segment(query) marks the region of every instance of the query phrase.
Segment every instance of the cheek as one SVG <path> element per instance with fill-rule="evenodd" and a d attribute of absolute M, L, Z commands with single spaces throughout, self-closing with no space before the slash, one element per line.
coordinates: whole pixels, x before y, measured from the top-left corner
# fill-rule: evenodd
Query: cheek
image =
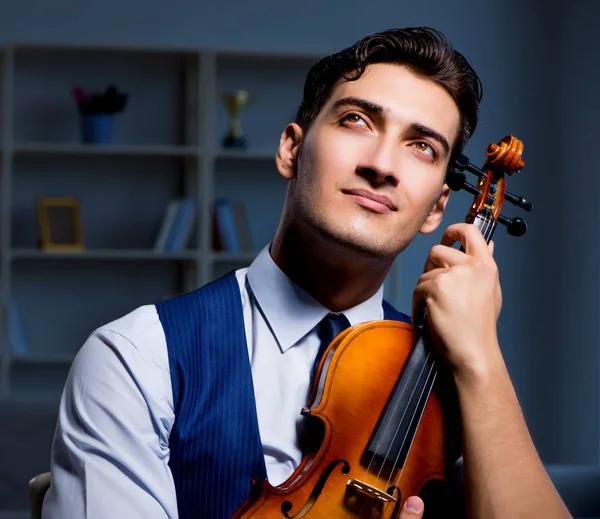
<path fill-rule="evenodd" d="M 424 172 L 418 172 L 413 170 L 412 174 L 403 176 L 400 180 L 401 191 L 407 202 L 415 211 L 424 206 L 428 212 L 433 206 L 440 195 L 443 184 L 440 180 L 439 175 L 435 172 L 430 171 Z"/>
<path fill-rule="evenodd" d="M 316 196 L 328 198 L 334 197 L 341 187 L 348 187 L 355 172 L 356 168 L 356 159 L 354 155 L 346 150 L 340 149 L 339 143 L 333 142 L 329 143 L 323 138 L 318 149 L 313 149 L 303 162 L 304 177 L 303 182 L 310 183 L 310 188 Z"/>

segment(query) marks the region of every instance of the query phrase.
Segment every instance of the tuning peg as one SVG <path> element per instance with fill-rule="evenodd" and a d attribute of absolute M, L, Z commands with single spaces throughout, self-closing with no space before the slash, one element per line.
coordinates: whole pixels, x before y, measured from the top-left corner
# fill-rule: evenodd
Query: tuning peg
<path fill-rule="evenodd" d="M 463 187 L 466 181 L 466 176 L 463 172 L 456 170 L 452 170 L 447 173 L 446 182 L 450 189 L 454 191 L 460 191 Z"/>
<path fill-rule="evenodd" d="M 459 154 L 454 160 L 454 167 L 460 171 L 468 171 L 474 174 L 480 178 L 486 174 L 482 170 L 471 164 L 469 158 L 463 154 Z"/>
<path fill-rule="evenodd" d="M 524 199 L 524 198 L 513 195 L 507 192 L 505 192 L 504 196 L 506 200 L 528 212 L 532 210 L 532 204 Z"/>
<path fill-rule="evenodd" d="M 466 181 L 466 176 L 463 172 L 454 170 L 448 173 L 446 177 L 446 182 L 450 189 L 454 191 L 459 191 L 462 189 L 476 196 L 481 195 L 481 191 L 475 186 L 467 182 Z"/>
<path fill-rule="evenodd" d="M 499 214 L 497 221 L 501 223 L 507 227 L 508 233 L 512 236 L 518 237 L 524 235 L 527 229 L 527 224 L 523 219 L 519 217 L 515 217 L 511 219 L 505 217 Z"/>
<path fill-rule="evenodd" d="M 470 162 L 468 157 L 462 154 L 459 154 L 454 160 L 454 167 L 459 170 L 463 171 L 468 167 Z"/>

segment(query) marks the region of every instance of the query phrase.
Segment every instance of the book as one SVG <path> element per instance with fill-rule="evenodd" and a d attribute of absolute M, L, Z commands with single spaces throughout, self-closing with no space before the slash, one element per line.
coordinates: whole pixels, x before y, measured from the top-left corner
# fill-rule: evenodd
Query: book
<path fill-rule="evenodd" d="M 192 199 L 186 198 L 180 201 L 175 219 L 165 245 L 166 250 L 174 251 L 186 248 L 189 242 L 194 223 L 195 209 L 195 205 Z"/>
<path fill-rule="evenodd" d="M 171 200 L 168 204 L 165 210 L 162 222 L 154 244 L 154 250 L 157 252 L 162 252 L 166 250 L 166 245 L 174 223 L 179 208 L 180 202 L 179 200 Z"/>
<path fill-rule="evenodd" d="M 231 252 L 241 252 L 242 250 L 237 228 L 235 214 L 233 206 L 230 200 L 223 198 L 215 200 L 216 229 L 218 233 L 218 237 L 215 241 L 220 241 L 222 245 L 222 249 Z"/>
<path fill-rule="evenodd" d="M 20 309 L 15 300 L 9 302 L 9 318 L 8 327 L 9 341 L 12 353 L 17 356 L 23 356 L 28 354 L 28 350 L 24 330 L 22 323 Z"/>

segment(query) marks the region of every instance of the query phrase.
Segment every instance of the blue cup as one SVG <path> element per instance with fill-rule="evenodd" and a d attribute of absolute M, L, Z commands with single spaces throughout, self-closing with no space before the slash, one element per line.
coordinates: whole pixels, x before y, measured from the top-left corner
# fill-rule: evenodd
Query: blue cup
<path fill-rule="evenodd" d="M 112 136 L 112 128 L 113 116 L 110 114 L 89 114 L 81 116 L 81 123 L 82 139 L 84 143 L 97 144 L 107 144 L 111 142 Z"/>

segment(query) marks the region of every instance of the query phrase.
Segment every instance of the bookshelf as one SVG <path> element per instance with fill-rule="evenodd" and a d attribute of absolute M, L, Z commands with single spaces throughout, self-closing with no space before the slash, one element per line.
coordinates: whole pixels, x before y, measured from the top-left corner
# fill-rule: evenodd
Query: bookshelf
<path fill-rule="evenodd" d="M 305 74 L 319 56 L 204 49 L 175 49 L 16 44 L 3 48 L 1 86 L 2 119 L 0 195 L 0 399 L 27 398 L 57 401 L 71 362 L 90 331 L 138 307 L 198 287 L 231 270 L 249 265 L 259 250 L 268 243 L 276 229 L 286 186 L 275 170 L 274 157 L 282 130 L 294 115 L 300 101 Z M 37 196 L 73 196 L 81 202 L 85 249 L 82 253 L 43 252 L 39 247 L 35 203 Z M 114 118 L 114 135 L 109 145 L 82 144 L 79 135 L 79 118 L 69 90 L 76 85 L 100 92 L 113 82 L 131 95 L 126 110 Z M 237 253 L 212 250 L 212 204 L 220 196 L 243 204 L 254 250 Z M 167 204 L 172 198 L 186 196 L 195 201 L 195 225 L 188 249 L 156 253 L 152 248 Z M 250 144 L 246 150 L 223 149 L 220 142 L 228 126 L 228 116 L 220 94 L 239 88 L 250 90 L 252 99 L 241 119 Z M 16 305 L 24 336 L 25 351 L 17 351 L 10 339 L 10 305 Z"/>

